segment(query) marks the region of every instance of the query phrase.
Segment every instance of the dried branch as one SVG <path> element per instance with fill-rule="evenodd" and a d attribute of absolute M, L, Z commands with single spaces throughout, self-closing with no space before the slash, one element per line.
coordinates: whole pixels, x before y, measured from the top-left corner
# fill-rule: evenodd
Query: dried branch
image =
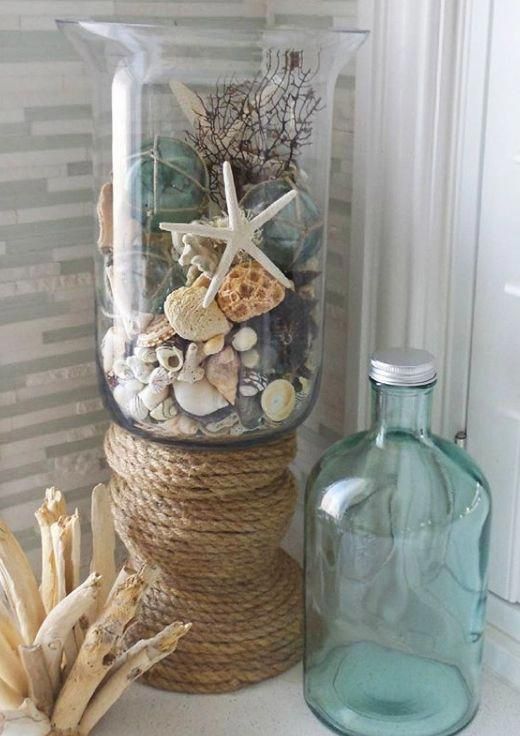
<path fill-rule="evenodd" d="M 210 178 L 210 190 L 217 202 L 223 203 L 224 197 L 221 176 L 222 162 L 227 160 L 231 163 L 239 195 L 244 194 L 244 185 L 287 175 L 293 175 L 301 149 L 312 142 L 313 118 L 322 107 L 322 101 L 315 93 L 312 82 L 317 70 L 303 68 L 303 51 L 294 51 L 283 54 L 279 51 L 268 54 L 265 70 L 252 80 L 242 82 L 232 81 L 217 85 L 215 91 L 204 98 L 198 96 L 200 104 L 193 110 L 197 120 L 195 132 L 187 132 L 188 139 L 199 151 L 206 164 Z"/>
<path fill-rule="evenodd" d="M 97 603 L 97 612 L 101 611 L 107 599 L 116 577 L 115 552 L 116 538 L 112 518 L 109 488 L 103 484 L 99 484 L 93 489 L 92 496 L 91 515 L 92 537 L 92 554 L 91 571 L 99 573 L 102 577 L 101 588 Z"/>
<path fill-rule="evenodd" d="M 39 644 L 31 646 L 21 646 L 19 649 L 20 658 L 24 668 L 28 682 L 28 693 L 30 698 L 38 710 L 50 717 L 54 700 L 53 691 L 42 648 Z"/>

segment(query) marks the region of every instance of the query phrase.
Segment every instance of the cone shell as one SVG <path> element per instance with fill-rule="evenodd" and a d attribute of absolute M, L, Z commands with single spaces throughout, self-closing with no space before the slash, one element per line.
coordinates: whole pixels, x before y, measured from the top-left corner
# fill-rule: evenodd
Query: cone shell
<path fill-rule="evenodd" d="M 285 288 L 256 261 L 249 261 L 238 264 L 231 269 L 222 284 L 217 296 L 217 303 L 227 318 L 235 322 L 242 322 L 270 311 L 284 300 Z"/>
<path fill-rule="evenodd" d="M 237 391 L 240 362 L 237 355 L 231 346 L 227 346 L 224 350 L 208 359 L 206 365 L 206 375 L 207 379 L 226 399 L 230 404 L 234 404 L 236 397 Z"/>
<path fill-rule="evenodd" d="M 294 388 L 289 381 L 282 379 L 277 379 L 266 386 L 262 394 L 261 401 L 262 408 L 268 418 L 277 422 L 285 420 L 292 412 L 295 406 L 296 396 Z"/>
<path fill-rule="evenodd" d="M 164 304 L 164 312 L 170 324 L 176 333 L 185 339 L 195 342 L 207 341 L 220 334 L 228 334 L 230 326 L 222 311 L 214 301 L 206 308 L 202 305 L 207 289 L 202 287 L 182 287 L 170 293 Z"/>

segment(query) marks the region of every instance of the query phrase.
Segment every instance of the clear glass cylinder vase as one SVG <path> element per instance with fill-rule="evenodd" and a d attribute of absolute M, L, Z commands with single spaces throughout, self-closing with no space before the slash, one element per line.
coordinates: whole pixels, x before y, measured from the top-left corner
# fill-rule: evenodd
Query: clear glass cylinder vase
<path fill-rule="evenodd" d="M 323 312 L 323 283 L 331 145 L 333 91 L 338 72 L 363 41 L 365 33 L 265 27 L 250 31 L 93 21 L 59 21 L 59 25 L 88 62 L 95 89 L 94 173 L 98 220 L 96 269 L 98 365 L 103 397 L 115 420 L 127 429 L 159 441 L 208 445 L 238 443 L 271 438 L 294 429 L 309 413 L 317 394 L 320 374 Z"/>
<path fill-rule="evenodd" d="M 479 700 L 486 595 L 490 513 L 489 487 L 480 470 L 463 449 L 431 433 L 430 422 L 433 387 L 431 374 L 425 385 L 393 385 L 391 373 L 388 382 L 373 377 L 374 419 L 370 429 L 347 438 L 332 446 L 314 469 L 307 488 L 305 558 L 306 594 L 305 655 L 305 698 L 316 715 L 341 733 L 356 736 L 446 736 L 460 730 L 475 714 Z M 404 351 L 405 359 L 410 363 L 410 351 Z M 403 367 L 393 364 L 392 371 Z"/>

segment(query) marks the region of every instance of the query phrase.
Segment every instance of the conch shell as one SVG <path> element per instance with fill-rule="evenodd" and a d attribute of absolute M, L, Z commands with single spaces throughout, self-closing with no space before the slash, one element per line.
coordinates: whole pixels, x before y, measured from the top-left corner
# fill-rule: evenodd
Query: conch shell
<path fill-rule="evenodd" d="M 208 382 L 205 378 L 194 383 L 190 383 L 182 381 L 176 381 L 173 386 L 176 401 L 184 411 L 195 416 L 206 416 L 222 408 L 228 406 L 228 403 L 215 387 Z"/>
<path fill-rule="evenodd" d="M 226 399 L 230 404 L 234 404 L 237 391 L 240 362 L 237 355 L 232 347 L 228 346 L 221 352 L 209 357 L 206 364 L 206 375 L 207 379 Z"/>

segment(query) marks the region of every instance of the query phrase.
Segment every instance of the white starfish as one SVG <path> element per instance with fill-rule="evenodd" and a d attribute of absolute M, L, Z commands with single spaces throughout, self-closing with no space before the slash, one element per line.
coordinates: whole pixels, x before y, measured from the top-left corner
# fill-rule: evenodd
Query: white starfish
<path fill-rule="evenodd" d="M 209 286 L 203 302 L 204 307 L 209 306 L 225 278 L 237 253 L 243 249 L 263 266 L 271 275 L 287 288 L 293 288 L 293 284 L 254 242 L 255 233 L 296 197 L 297 192 L 293 190 L 288 192 L 271 204 L 252 219 L 248 220 L 244 212 L 239 206 L 231 166 L 227 160 L 223 165 L 223 176 L 225 188 L 225 195 L 228 213 L 228 228 L 223 228 L 201 223 L 160 223 L 160 229 L 173 233 L 192 234 L 211 238 L 215 240 L 224 240 L 227 244 L 218 266 Z"/>

